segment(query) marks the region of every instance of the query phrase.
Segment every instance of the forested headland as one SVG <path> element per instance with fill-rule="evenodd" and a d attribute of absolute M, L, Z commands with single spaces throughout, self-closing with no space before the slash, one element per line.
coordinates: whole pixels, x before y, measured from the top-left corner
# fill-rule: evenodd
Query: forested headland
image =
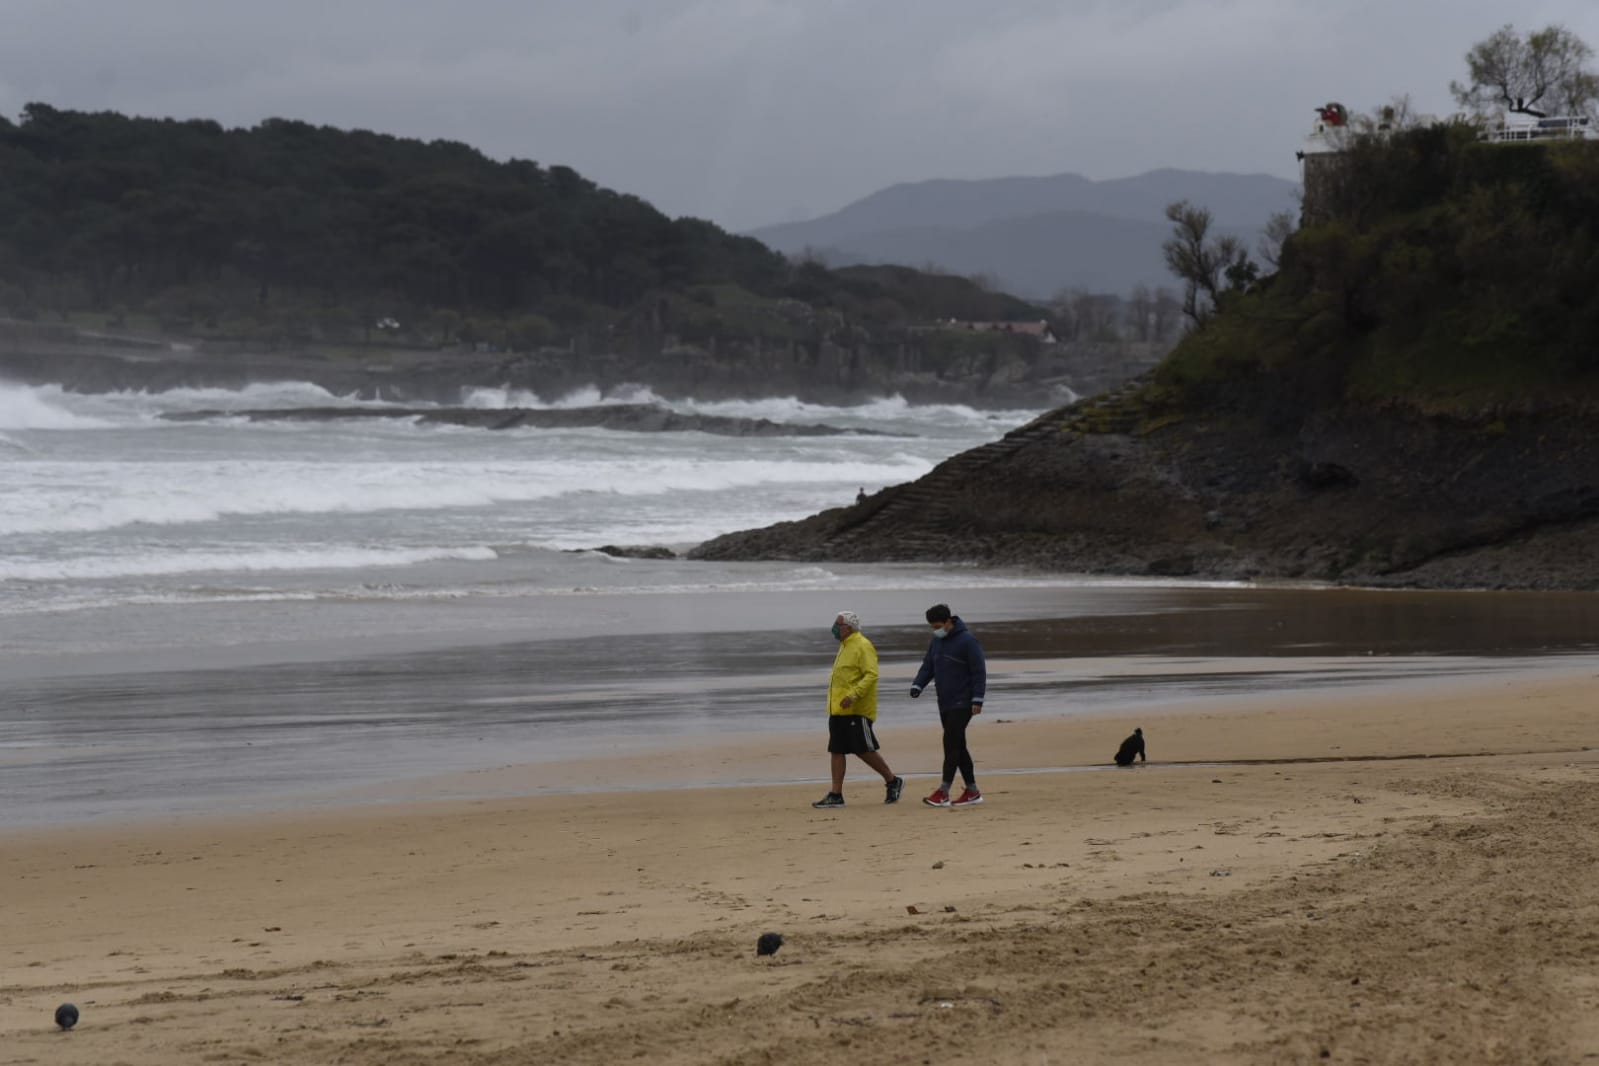
<path fill-rule="evenodd" d="M 692 380 L 726 372 L 776 384 L 818 376 L 844 388 L 895 375 L 976 383 L 1039 377 L 1039 345 L 1031 336 L 927 328 L 933 322 L 1040 320 L 1046 312 L 966 279 L 894 267 L 827 268 L 815 262 L 794 261 L 703 220 L 668 217 L 637 197 L 602 188 L 566 166 L 495 160 L 462 143 L 418 140 L 275 119 L 241 130 L 202 120 L 151 119 L 61 110 L 35 103 L 0 130 L 0 312 L 23 322 L 65 323 L 196 342 L 214 351 L 355 351 L 375 345 L 463 353 L 544 353 L 544 368 L 592 357 L 596 366 L 651 367 Z"/>
<path fill-rule="evenodd" d="M 953 458 L 917 482 L 800 522 L 724 536 L 697 549 L 707 557 L 827 559 L 964 559 L 1095 572 L 1328 580 L 1368 584 L 1599 588 L 1599 140 L 1485 143 L 1471 124 L 1448 123 L 1353 136 L 1307 190 L 1305 223 L 1282 246 L 1276 271 L 1263 275 L 1245 258 L 1193 240 L 1203 265 L 1189 288 L 1195 327 L 1152 375 L 1117 392 L 1052 412 L 993 444 Z"/>

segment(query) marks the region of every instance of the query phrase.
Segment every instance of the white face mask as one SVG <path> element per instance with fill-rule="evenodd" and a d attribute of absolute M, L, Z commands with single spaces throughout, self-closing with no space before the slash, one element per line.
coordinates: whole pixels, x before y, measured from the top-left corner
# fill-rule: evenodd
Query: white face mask
<path fill-rule="evenodd" d="M 933 636 L 936 638 L 946 638 L 949 634 L 949 630 L 945 628 L 939 628 L 933 631 Z"/>

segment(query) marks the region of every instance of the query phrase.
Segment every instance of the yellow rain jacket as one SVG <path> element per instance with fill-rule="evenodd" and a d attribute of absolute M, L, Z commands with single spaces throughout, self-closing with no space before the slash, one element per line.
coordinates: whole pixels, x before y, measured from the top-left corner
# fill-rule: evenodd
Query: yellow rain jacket
<path fill-rule="evenodd" d="M 828 710 L 830 715 L 860 715 L 874 722 L 877 714 L 878 656 L 873 644 L 859 632 L 852 632 L 841 643 L 835 658 L 829 683 Z M 854 699 L 849 708 L 841 707 L 841 701 L 847 695 Z"/>

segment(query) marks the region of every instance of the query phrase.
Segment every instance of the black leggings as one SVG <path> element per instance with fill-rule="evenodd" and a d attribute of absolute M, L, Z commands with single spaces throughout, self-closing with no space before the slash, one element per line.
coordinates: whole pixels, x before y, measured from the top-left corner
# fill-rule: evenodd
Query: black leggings
<path fill-rule="evenodd" d="M 943 781 L 953 782 L 957 769 L 967 787 L 975 787 L 975 776 L 973 760 L 967 747 L 966 731 L 972 717 L 970 706 L 939 710 L 943 730 L 944 761 L 943 766 Z"/>

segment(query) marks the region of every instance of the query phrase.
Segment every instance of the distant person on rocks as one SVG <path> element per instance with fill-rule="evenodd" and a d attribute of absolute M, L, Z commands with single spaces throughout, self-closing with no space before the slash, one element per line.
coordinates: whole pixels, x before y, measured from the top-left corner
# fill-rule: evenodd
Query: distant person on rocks
<path fill-rule="evenodd" d="M 1128 736 L 1121 744 L 1114 757 L 1114 761 L 1118 767 L 1129 767 L 1133 765 L 1135 757 L 1146 762 L 1145 743 L 1141 728 L 1135 728 L 1133 735 Z"/>
<path fill-rule="evenodd" d="M 828 706 L 831 791 L 811 806 L 824 809 L 844 807 L 843 785 L 848 755 L 856 755 L 883 778 L 886 787 L 885 804 L 894 804 L 900 799 L 904 783 L 878 753 L 879 745 L 873 728 L 877 712 L 878 656 L 875 648 L 861 631 L 859 617 L 854 611 L 840 611 L 830 630 L 839 644 L 829 681 Z"/>
<path fill-rule="evenodd" d="M 865 488 L 860 486 L 856 499 L 856 504 L 864 503 L 868 498 Z"/>
<path fill-rule="evenodd" d="M 927 610 L 925 616 L 932 629 L 932 639 L 923 663 L 914 680 L 910 692 L 911 698 L 917 698 L 930 680 L 935 684 L 943 735 L 944 760 L 940 787 L 922 801 L 935 807 L 970 807 L 984 802 L 975 782 L 974 764 L 967 745 L 966 733 L 972 717 L 982 712 L 986 691 L 986 660 L 979 642 L 958 616 L 953 616 L 947 604 L 937 604 Z M 959 797 L 951 800 L 950 793 L 957 770 L 965 786 Z"/>

